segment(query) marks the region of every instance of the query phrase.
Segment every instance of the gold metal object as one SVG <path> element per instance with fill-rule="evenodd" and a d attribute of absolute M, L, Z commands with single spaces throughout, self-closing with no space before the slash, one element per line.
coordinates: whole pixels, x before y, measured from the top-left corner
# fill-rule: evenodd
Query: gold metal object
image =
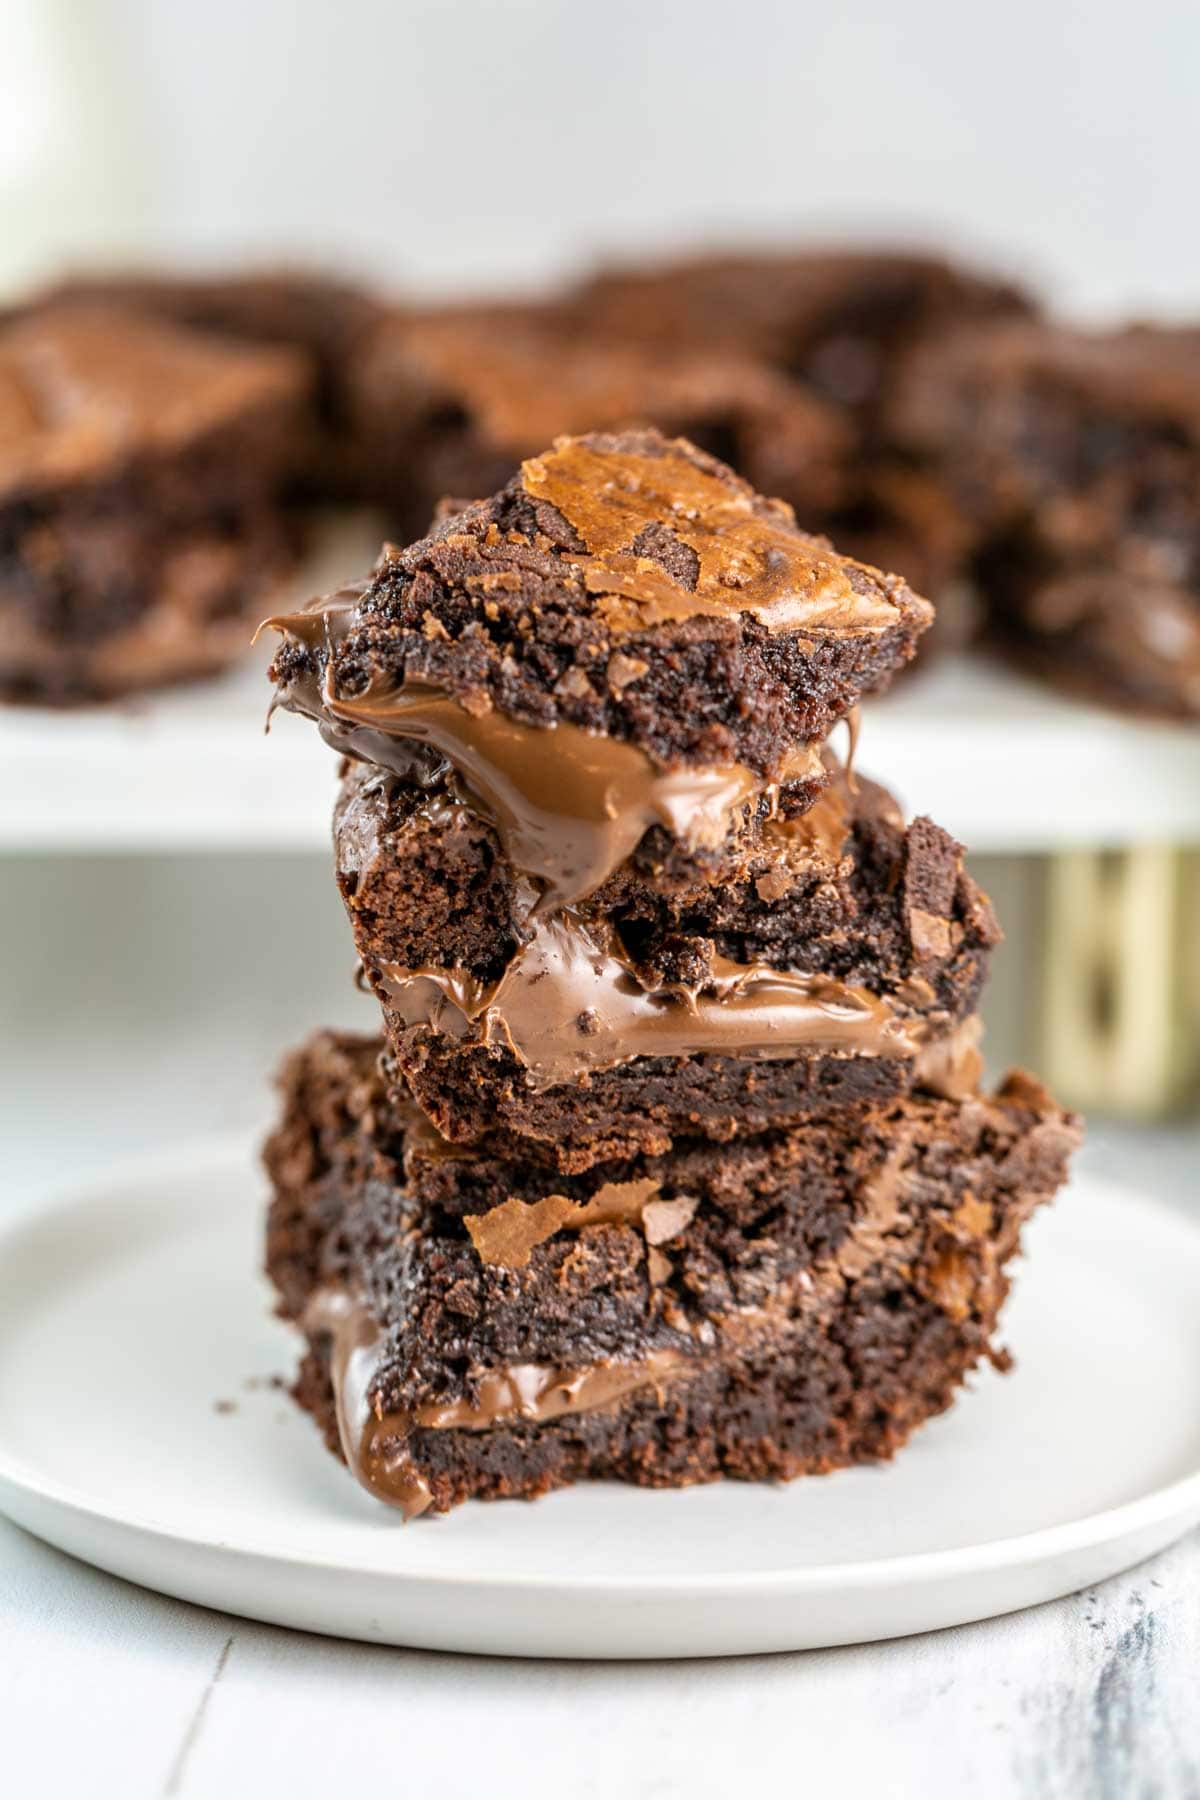
<path fill-rule="evenodd" d="M 1161 1117 L 1200 1099 L 1200 853 L 1162 844 L 1119 850 L 1069 850 L 1045 858 L 1041 942 L 1041 1049 L 1033 1063 L 1059 1097 L 1080 1109 L 1140 1120 Z"/>

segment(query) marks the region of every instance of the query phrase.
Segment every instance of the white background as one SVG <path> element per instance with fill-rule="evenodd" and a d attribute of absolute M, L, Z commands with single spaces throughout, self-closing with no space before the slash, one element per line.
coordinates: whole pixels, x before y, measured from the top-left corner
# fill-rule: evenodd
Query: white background
<path fill-rule="evenodd" d="M 528 280 L 606 246 L 816 230 L 945 238 L 1035 272 L 1064 303 L 1102 312 L 1131 308 L 1194 309 L 1200 289 L 1200 236 L 1194 228 L 1200 9 L 1188 0 L 1009 0 L 999 9 L 946 0 L 849 0 L 844 4 L 744 0 L 339 0 L 0 0 L 0 197 L 22 224 L 0 247 L 9 277 L 114 244 L 219 259 L 235 254 L 329 256 L 359 268 L 426 285 Z M 56 203 L 28 205 L 34 187 Z"/>

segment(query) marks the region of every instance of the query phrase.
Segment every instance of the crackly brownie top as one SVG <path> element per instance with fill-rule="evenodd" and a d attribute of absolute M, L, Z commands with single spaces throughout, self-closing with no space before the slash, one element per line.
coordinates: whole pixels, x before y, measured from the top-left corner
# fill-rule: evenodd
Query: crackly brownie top
<path fill-rule="evenodd" d="M 1200 443 L 1200 327 L 1135 326 L 1112 332 L 1089 332 L 1024 320 L 957 331 L 915 355 L 896 394 L 893 424 L 897 436 L 917 449 L 943 456 L 954 469 L 992 482 L 996 506 L 1036 499 L 1040 493 L 1087 489 L 1121 476 L 1138 487 L 1148 474 L 1140 460 L 1148 448 L 1193 460 Z"/>
<path fill-rule="evenodd" d="M 814 504 L 835 504 L 851 437 L 839 413 L 747 354 L 584 332 L 567 308 L 551 303 L 459 307 L 430 312 L 397 309 L 371 333 L 355 363 L 354 384 L 360 408 L 375 415 L 385 410 L 390 433 L 409 431 L 438 441 L 466 435 L 481 447 L 509 455 L 514 465 L 560 435 L 650 425 L 690 439 L 762 481 L 784 453 L 802 472 Z"/>
<path fill-rule="evenodd" d="M 20 318 L 0 332 L 0 493 L 38 490 L 64 482 L 110 475 L 141 453 L 169 453 L 252 414 L 297 402 L 307 380 L 302 360 L 285 349 L 242 348 L 102 304 L 61 302 Z"/>
<path fill-rule="evenodd" d="M 610 330 L 658 341 L 734 344 L 764 356 L 840 404 L 856 409 L 875 403 L 884 385 L 888 355 L 918 335 L 955 320 L 1026 311 L 1030 302 L 1013 284 L 918 253 L 815 248 L 797 252 L 730 252 L 688 257 L 647 267 L 601 271 L 577 295 L 579 314 L 595 329 Z"/>
<path fill-rule="evenodd" d="M 284 637 L 272 670 L 280 703 L 318 718 L 344 748 L 386 762 L 369 743 L 346 734 L 422 735 L 404 723 L 418 690 L 435 688 L 476 721 L 495 711 L 526 728 L 568 726 L 638 746 L 658 767 L 743 765 L 775 775 L 797 748 L 822 738 L 863 692 L 880 687 L 912 651 L 934 610 L 898 577 L 855 563 L 797 527 L 790 507 L 760 497 L 728 468 L 686 442 L 644 431 L 558 440 L 552 450 L 530 459 L 498 495 L 446 518 L 432 534 L 405 551 L 388 550 L 369 581 L 272 623 Z"/>

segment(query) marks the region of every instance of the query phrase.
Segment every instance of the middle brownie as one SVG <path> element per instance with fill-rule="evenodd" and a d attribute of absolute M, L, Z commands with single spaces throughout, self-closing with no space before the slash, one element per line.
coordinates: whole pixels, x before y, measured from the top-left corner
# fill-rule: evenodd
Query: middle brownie
<path fill-rule="evenodd" d="M 653 827 L 598 888 L 550 913 L 538 888 L 512 866 L 496 831 L 447 763 L 416 749 L 408 773 L 347 764 L 335 819 L 336 872 L 368 983 L 381 1001 L 396 1092 L 412 1095 L 445 1139 L 466 1145 L 500 1130 L 523 1139 L 525 1154 L 566 1172 L 632 1153 L 663 1154 L 677 1136 L 725 1140 L 837 1114 L 847 1106 L 886 1103 L 916 1088 L 955 1094 L 971 1091 L 977 1074 L 975 1003 L 999 932 L 988 901 L 963 868 L 961 847 L 927 818 L 907 825 L 887 791 L 830 763 L 828 787 L 809 811 L 791 819 L 777 803 L 748 805 L 718 843 L 687 850 L 662 827 Z"/>

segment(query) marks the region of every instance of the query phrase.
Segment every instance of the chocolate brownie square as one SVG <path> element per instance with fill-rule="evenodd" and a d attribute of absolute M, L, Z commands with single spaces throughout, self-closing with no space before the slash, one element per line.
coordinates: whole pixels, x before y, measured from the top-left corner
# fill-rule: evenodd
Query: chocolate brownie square
<path fill-rule="evenodd" d="M 822 740 L 863 694 L 879 690 L 911 655 L 934 610 L 901 580 L 839 556 L 828 544 L 799 530 L 789 508 L 760 497 L 728 468 L 686 442 L 647 432 L 566 439 L 526 462 L 501 493 L 446 519 L 433 534 L 403 551 L 388 551 L 370 579 L 303 612 L 271 621 L 284 637 L 273 666 L 278 703 L 316 717 L 330 741 L 369 760 L 388 761 L 385 739 L 488 733 L 490 758 L 500 753 L 489 718 L 544 732 L 567 727 L 641 753 L 636 768 L 741 767 L 776 780 Z M 437 721 L 414 714 L 429 688 L 458 702 L 458 717 Z M 637 779 L 631 764 L 613 779 Z M 462 742 L 445 753 L 474 755 Z"/>
<path fill-rule="evenodd" d="M 445 766 L 418 780 L 351 765 L 334 819 L 337 876 L 368 982 L 380 999 L 396 1071 L 447 1139 L 467 1143 L 500 1126 L 529 1140 L 526 1153 L 576 1170 L 631 1148 L 660 1149 L 681 1133 L 721 1138 L 795 1123 L 905 1091 L 915 1083 L 971 1088 L 977 1071 L 972 1015 L 998 932 L 989 904 L 963 868 L 961 848 L 928 819 L 907 826 L 885 790 L 838 770 L 813 808 L 794 819 L 753 814 L 690 872 L 679 854 L 661 863 L 651 835 L 596 890 L 548 916 L 535 889 L 506 858 L 499 836 Z"/>
<path fill-rule="evenodd" d="M 18 316 L 0 331 L 0 695 L 8 699 L 58 702 L 105 698 L 219 670 L 240 654 L 293 560 L 294 532 L 282 509 L 306 412 L 307 376 L 303 361 L 286 349 L 241 347 L 100 303 L 64 302 Z"/>
<path fill-rule="evenodd" d="M 370 486 L 351 421 L 348 394 L 349 371 L 359 345 L 384 310 L 382 304 L 362 287 L 319 271 L 294 268 L 211 274 L 132 272 L 73 276 L 49 297 L 92 300 L 226 337 L 238 343 L 287 346 L 308 361 L 312 376 L 307 436 L 297 455 L 295 475 L 299 492 L 312 498 L 363 498 Z"/>
<path fill-rule="evenodd" d="M 865 424 L 874 421 L 889 391 L 894 373 L 914 344 L 963 320 L 1023 314 L 1032 302 L 1013 282 L 918 252 L 815 247 L 803 249 L 705 253 L 648 265 L 600 270 L 576 295 L 577 310 L 597 332 L 616 332 L 643 340 L 733 347 L 763 358 Z"/>
<path fill-rule="evenodd" d="M 1200 329 L 1140 326 L 1115 332 L 1084 332 L 1030 321 L 953 334 L 915 357 L 894 404 L 894 432 L 942 470 L 983 541 L 974 562 L 993 638 L 1024 664 L 1073 691 L 1146 712 L 1185 718 L 1200 718 Z"/>

